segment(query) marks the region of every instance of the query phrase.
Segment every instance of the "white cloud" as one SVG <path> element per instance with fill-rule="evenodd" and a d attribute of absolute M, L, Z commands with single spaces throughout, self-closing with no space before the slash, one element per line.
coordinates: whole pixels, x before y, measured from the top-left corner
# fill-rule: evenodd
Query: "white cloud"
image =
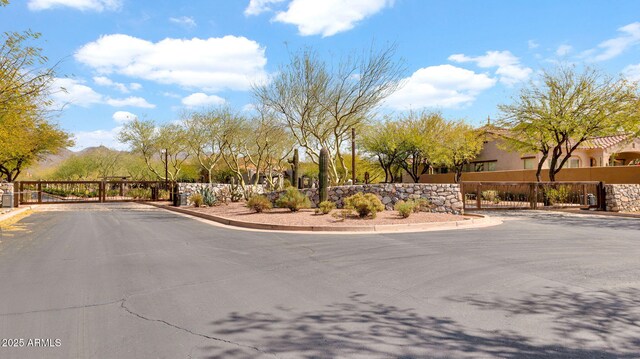
<path fill-rule="evenodd" d="M 183 26 L 187 28 L 193 28 L 197 26 L 197 24 L 195 20 L 191 17 L 183 16 L 179 17 L 173 17 L 169 18 L 170 22 Z"/>
<path fill-rule="evenodd" d="M 84 11 L 88 11 L 88 10 L 100 12 L 106 10 L 118 10 L 122 4 L 122 0 L 29 0 L 28 4 L 28 8 L 33 11 L 44 10 L 57 7 L 69 7 Z"/>
<path fill-rule="evenodd" d="M 316 35 L 321 35 L 325 37 L 331 36 L 341 32 L 347 31 L 355 27 L 358 22 L 366 18 L 375 14 L 385 8 L 393 5 L 394 0 L 325 0 L 321 1 L 315 0 L 293 0 L 289 3 L 288 10 L 277 12 L 273 20 L 275 21 L 294 25 L 298 27 L 299 34 L 303 36 Z"/>
<path fill-rule="evenodd" d="M 401 110 L 429 107 L 438 107 L 445 108 L 461 106 L 472 103 L 478 94 L 494 86 L 497 81 L 484 74 L 479 74 L 469 70 L 446 64 L 445 65 L 433 66 L 422 68 L 413 73 L 406 81 L 404 86 L 385 101 L 386 106 Z"/>
<path fill-rule="evenodd" d="M 470 57 L 463 54 L 456 54 L 449 56 L 448 60 L 460 63 L 471 62 L 482 68 L 490 68 L 497 67 L 496 74 L 500 76 L 500 82 L 504 83 L 508 85 L 513 85 L 519 82 L 526 80 L 532 72 L 532 69 L 521 65 L 520 60 L 509 51 L 488 51 L 484 56 Z"/>
<path fill-rule="evenodd" d="M 285 0 L 250 0 L 249 4 L 244 12 L 245 16 L 258 15 L 264 12 L 270 11 L 272 10 L 270 6 L 271 4 L 275 4 L 283 2 Z"/>
<path fill-rule="evenodd" d="M 144 99 L 140 97 L 130 97 L 123 99 L 116 99 L 104 96 L 95 91 L 90 87 L 84 84 L 82 80 L 67 78 L 56 78 L 51 87 L 51 95 L 56 107 L 60 108 L 66 105 L 74 105 L 84 107 L 88 107 L 95 104 L 105 104 L 116 107 L 132 106 L 134 107 L 153 108 L 156 106 L 149 103 Z"/>
<path fill-rule="evenodd" d="M 634 22 L 618 29 L 618 31 L 622 33 L 620 36 L 607 40 L 599 44 L 597 48 L 583 52 L 583 56 L 587 57 L 593 61 L 604 61 L 616 57 L 628 49 L 636 45 L 640 44 L 640 22 Z"/>
<path fill-rule="evenodd" d="M 96 84 L 102 86 L 110 87 L 114 88 L 123 93 L 128 93 L 132 90 L 139 90 L 143 86 L 138 83 L 131 83 L 128 85 L 121 83 L 115 82 L 107 77 L 103 76 L 96 76 L 92 78 Z"/>
<path fill-rule="evenodd" d="M 204 93 L 194 93 L 182 99 L 182 104 L 189 107 L 199 107 L 213 105 L 220 105 L 226 103 L 225 99 L 215 95 L 207 95 Z"/>
<path fill-rule="evenodd" d="M 528 48 L 530 49 L 534 49 L 539 47 L 539 43 L 534 40 L 528 40 Z"/>
<path fill-rule="evenodd" d="M 124 111 L 116 111 L 113 115 L 112 117 L 115 122 L 120 123 L 125 123 L 134 120 L 134 119 L 138 118 L 138 116 L 130 112 Z"/>
<path fill-rule="evenodd" d="M 624 76 L 628 79 L 632 81 L 640 81 L 640 64 L 635 64 L 637 65 L 630 65 L 626 67 L 623 71 Z"/>
<path fill-rule="evenodd" d="M 56 78 L 51 87 L 52 96 L 56 107 L 62 107 L 66 105 L 71 104 L 83 107 L 87 107 L 93 104 L 97 104 L 103 102 L 103 96 L 96 92 L 88 86 L 84 85 L 82 81 L 69 78 Z"/>
<path fill-rule="evenodd" d="M 560 56 L 562 57 L 567 55 L 573 50 L 572 46 L 564 44 L 562 45 L 560 45 L 556 50 L 556 55 Z"/>
<path fill-rule="evenodd" d="M 127 150 L 127 145 L 120 143 L 117 139 L 118 135 L 122 128 L 123 127 L 119 126 L 109 130 L 79 131 L 73 132 L 75 142 L 75 146 L 70 149 L 76 151 L 89 147 L 104 146 L 118 150 Z"/>
<path fill-rule="evenodd" d="M 107 98 L 104 103 L 114 107 L 125 107 L 129 106 L 130 107 L 151 108 L 155 108 L 156 106 L 147 102 L 144 98 L 138 97 L 128 97 L 123 99 L 119 99 Z"/>
<path fill-rule="evenodd" d="M 262 80 L 267 77 L 264 68 L 266 64 L 265 49 L 256 42 L 243 37 L 227 36 L 221 38 L 165 39 L 155 43 L 123 34 L 116 34 L 103 36 L 79 49 L 74 55 L 76 60 L 93 68 L 102 74 L 115 73 L 165 84 L 175 84 L 186 87 L 194 87 L 214 92 L 225 89 L 246 90 L 250 88 L 251 84 Z"/>

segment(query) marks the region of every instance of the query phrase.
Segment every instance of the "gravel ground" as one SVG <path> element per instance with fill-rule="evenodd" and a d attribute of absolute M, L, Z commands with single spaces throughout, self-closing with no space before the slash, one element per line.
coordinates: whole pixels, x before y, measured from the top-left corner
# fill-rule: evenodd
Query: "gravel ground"
<path fill-rule="evenodd" d="M 422 212 L 413 214 L 408 218 L 401 218 L 396 211 L 384 211 L 379 213 L 375 219 L 362 219 L 355 217 L 347 219 L 343 221 L 335 218 L 330 214 L 326 215 L 316 215 L 314 209 L 304 209 L 295 213 L 285 209 L 276 208 L 264 213 L 257 213 L 253 212 L 244 206 L 244 203 L 229 203 L 231 204 L 205 208 L 185 207 L 182 208 L 226 218 L 243 221 L 257 223 L 273 223 L 281 225 L 318 226 L 326 225 L 335 226 L 366 226 L 386 224 L 396 224 L 419 223 L 440 222 L 457 221 L 462 220 L 468 217 L 458 215 Z M 337 212 L 335 209 L 332 213 Z"/>

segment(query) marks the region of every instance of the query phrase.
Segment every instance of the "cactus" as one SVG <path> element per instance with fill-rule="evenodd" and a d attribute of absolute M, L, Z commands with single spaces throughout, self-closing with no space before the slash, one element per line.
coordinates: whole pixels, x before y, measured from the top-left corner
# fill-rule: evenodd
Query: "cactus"
<path fill-rule="evenodd" d="M 291 183 L 293 187 L 298 188 L 299 188 L 299 156 L 298 149 L 294 149 L 293 160 L 289 161 L 292 165 L 292 174 Z"/>
<path fill-rule="evenodd" d="M 328 168 L 329 156 L 328 152 L 326 148 L 322 148 L 320 152 L 319 161 L 319 202 L 327 201 L 328 197 L 327 189 L 328 185 Z"/>

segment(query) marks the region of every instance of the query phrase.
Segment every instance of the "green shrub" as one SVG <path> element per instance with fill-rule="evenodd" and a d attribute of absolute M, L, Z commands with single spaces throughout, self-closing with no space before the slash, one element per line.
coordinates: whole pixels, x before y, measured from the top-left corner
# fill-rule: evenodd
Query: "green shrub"
<path fill-rule="evenodd" d="M 372 219 L 375 218 L 378 212 L 383 211 L 385 207 L 377 196 L 371 193 L 364 194 L 360 193 L 356 193 L 355 195 L 348 197 L 344 199 L 345 206 L 346 208 L 355 210 L 358 213 L 359 217 L 364 218 L 370 215 Z"/>
<path fill-rule="evenodd" d="M 203 203 L 203 196 L 199 193 L 194 193 L 196 194 L 192 194 L 190 199 L 194 206 L 195 207 L 201 207 Z"/>
<path fill-rule="evenodd" d="M 127 192 L 127 196 L 131 197 L 134 199 L 150 199 L 151 197 L 151 193 L 150 189 L 138 188 L 132 188 Z"/>
<path fill-rule="evenodd" d="M 422 212 L 431 212 L 431 210 L 435 207 L 428 199 L 424 198 L 418 198 L 420 199 L 413 200 L 414 204 L 414 206 L 413 210 L 415 213 Z"/>
<path fill-rule="evenodd" d="M 297 189 L 293 187 L 289 187 L 280 196 L 276 202 L 276 205 L 281 208 L 287 208 L 294 212 L 304 208 L 310 208 L 311 203 L 308 197 Z"/>
<path fill-rule="evenodd" d="M 399 214 L 402 218 L 408 218 L 414 211 L 417 206 L 415 202 L 411 201 L 400 201 L 395 204 L 394 208 Z"/>
<path fill-rule="evenodd" d="M 561 185 L 556 188 L 548 188 L 545 192 L 550 205 L 553 205 L 562 203 L 566 203 L 570 196 L 571 192 L 569 186 Z"/>
<path fill-rule="evenodd" d="M 330 201 L 323 201 L 318 204 L 318 208 L 316 210 L 316 214 L 327 214 L 331 212 L 332 210 L 336 208 L 336 206 L 334 202 Z"/>
<path fill-rule="evenodd" d="M 269 210 L 273 207 L 271 202 L 266 196 L 262 195 L 253 195 L 247 202 L 246 207 L 249 208 L 258 213 Z"/>
<path fill-rule="evenodd" d="M 352 215 L 352 209 L 344 208 L 336 212 L 332 213 L 332 217 L 333 217 L 340 221 L 344 221 L 349 217 Z"/>
<path fill-rule="evenodd" d="M 481 194 L 482 198 L 485 200 L 496 203 L 499 203 L 500 199 L 498 193 L 498 191 L 494 190 L 485 190 L 487 191 L 482 191 Z"/>

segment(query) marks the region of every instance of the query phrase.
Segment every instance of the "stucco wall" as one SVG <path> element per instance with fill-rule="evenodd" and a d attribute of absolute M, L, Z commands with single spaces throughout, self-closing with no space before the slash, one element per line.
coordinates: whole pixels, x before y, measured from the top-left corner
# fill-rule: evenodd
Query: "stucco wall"
<path fill-rule="evenodd" d="M 610 167 L 565 168 L 558 173 L 556 181 L 599 181 L 610 184 L 640 184 L 640 166 L 612 166 Z M 536 181 L 535 174 L 536 170 L 516 170 L 512 171 L 474 172 L 463 172 L 461 181 L 522 181 L 529 182 Z M 454 175 L 452 172 L 446 174 L 424 175 L 420 178 L 420 183 L 453 183 Z M 542 181 L 548 181 L 548 170 L 542 170 Z"/>
<path fill-rule="evenodd" d="M 618 212 L 640 212 L 640 184 L 611 184 L 605 185 L 606 199 L 606 207 L 607 211 Z"/>
<path fill-rule="evenodd" d="M 343 204 L 343 199 L 352 195 L 358 192 L 367 193 L 374 193 L 381 199 L 387 210 L 392 210 L 394 206 L 398 201 L 412 199 L 425 198 L 435 205 L 434 212 L 461 214 L 463 211 L 462 197 L 459 184 L 406 184 L 380 184 L 358 185 L 329 187 L 328 192 L 329 200 L 335 202 L 338 208 L 342 208 Z M 317 188 L 301 190 L 311 199 L 313 206 L 317 206 L 319 201 Z M 283 191 L 278 192 L 270 192 L 266 194 L 269 199 L 275 201 Z"/>

